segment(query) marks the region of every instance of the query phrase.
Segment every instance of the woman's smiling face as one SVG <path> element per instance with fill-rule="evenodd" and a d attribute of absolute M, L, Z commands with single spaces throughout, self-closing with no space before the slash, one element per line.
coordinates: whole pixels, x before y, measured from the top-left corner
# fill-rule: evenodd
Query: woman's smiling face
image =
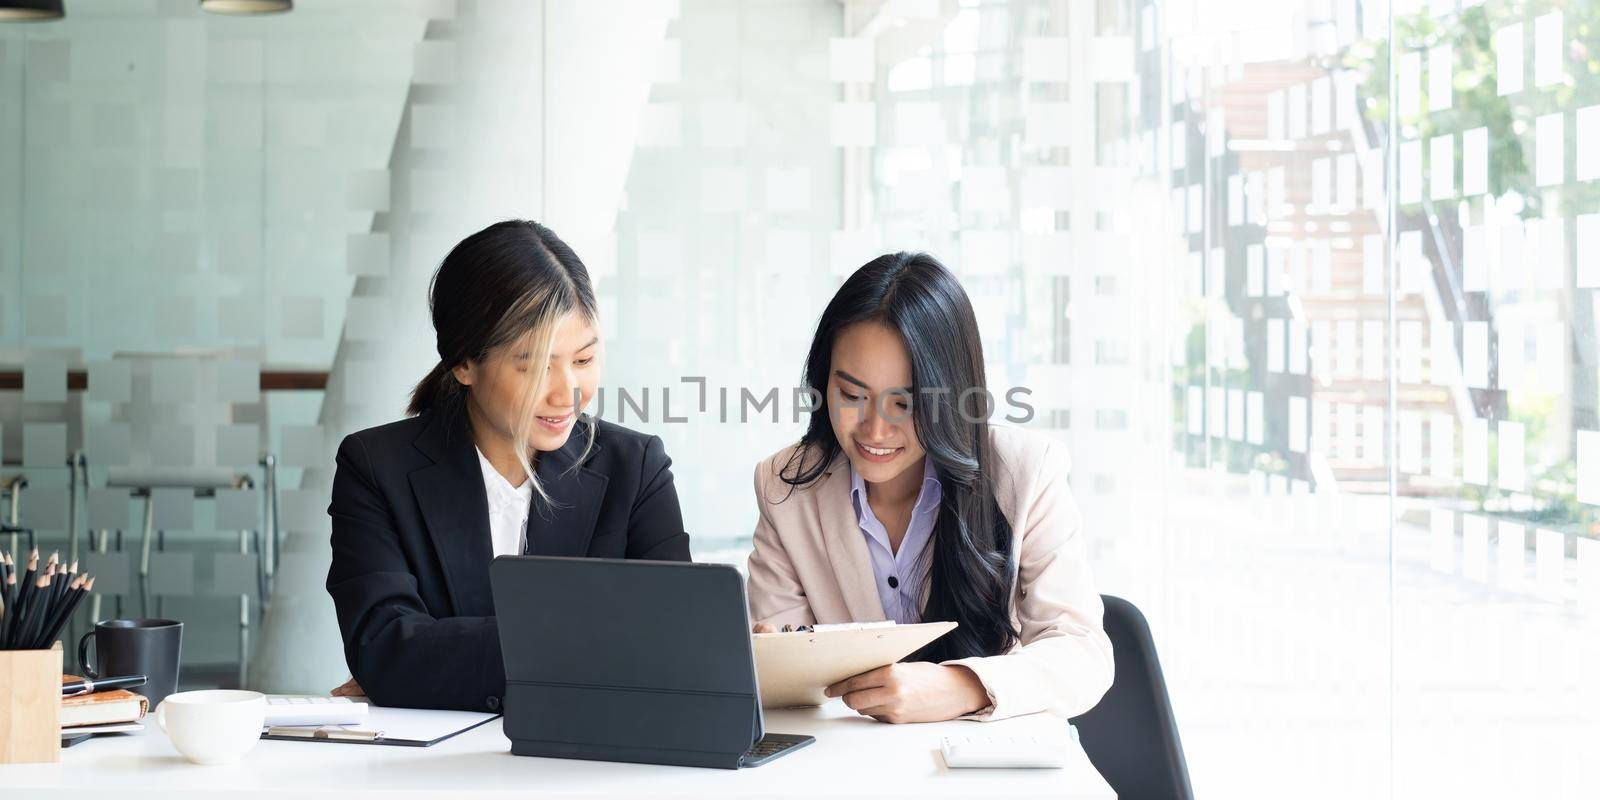
<path fill-rule="evenodd" d="M 826 399 L 834 434 L 857 474 L 870 483 L 885 483 L 922 464 L 923 452 L 911 414 L 914 388 L 909 354 L 899 333 L 881 322 L 865 321 L 842 328 L 833 344 Z"/>
<path fill-rule="evenodd" d="M 542 387 L 534 412 L 537 418 L 529 436 L 531 449 L 542 452 L 557 450 L 564 446 L 572 430 L 576 415 L 593 397 L 600 381 L 603 350 L 596 324 L 580 313 L 574 312 L 566 315 L 557 323 Z M 519 342 L 493 349 L 483 361 L 470 361 L 455 368 L 456 379 L 470 388 L 469 402 L 475 407 L 474 419 L 483 420 L 500 436 L 511 439 L 520 405 L 534 377 L 528 343 Z"/>

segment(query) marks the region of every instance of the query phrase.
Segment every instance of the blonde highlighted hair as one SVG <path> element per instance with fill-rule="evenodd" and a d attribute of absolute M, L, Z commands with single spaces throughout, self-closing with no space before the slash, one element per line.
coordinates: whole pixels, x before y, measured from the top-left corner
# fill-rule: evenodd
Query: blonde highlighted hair
<path fill-rule="evenodd" d="M 429 290 L 430 309 L 440 361 L 414 388 L 408 410 L 412 414 L 432 413 L 449 416 L 464 414 L 468 390 L 454 377 L 453 368 L 468 361 L 483 363 L 495 350 L 509 346 L 525 346 L 530 355 L 530 381 L 519 397 L 511 427 L 515 452 L 536 494 L 549 503 L 550 499 L 534 471 L 534 454 L 529 439 L 537 422 L 535 413 L 545 385 L 546 370 L 557 324 L 570 313 L 578 313 L 589 322 L 597 321 L 597 306 L 588 272 L 574 252 L 549 229 L 532 221 L 514 220 L 497 223 L 467 237 L 449 252 L 434 275 Z M 583 452 L 573 465 L 581 464 L 593 445 L 595 425 L 589 423 Z"/>

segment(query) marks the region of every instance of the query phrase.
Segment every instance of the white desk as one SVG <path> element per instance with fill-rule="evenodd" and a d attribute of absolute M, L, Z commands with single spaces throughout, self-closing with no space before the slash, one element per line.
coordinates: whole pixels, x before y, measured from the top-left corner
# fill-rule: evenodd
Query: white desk
<path fill-rule="evenodd" d="M 117 798 L 270 797 L 319 795 L 346 798 L 467 795 L 475 797 L 858 797 L 879 800 L 895 797 L 1115 798 L 1114 793 L 1074 743 L 1068 767 L 1058 770 L 948 770 L 938 750 L 939 739 L 946 734 L 1062 735 L 1067 721 L 1043 714 L 984 724 L 966 721 L 916 725 L 887 725 L 857 715 L 836 700 L 820 708 L 767 712 L 767 731 L 816 735 L 817 742 L 755 769 L 721 770 L 512 756 L 498 720 L 429 748 L 263 741 L 237 765 L 205 767 L 184 762 L 153 722 L 140 734 L 92 739 L 63 751 L 60 764 L 0 765 L 0 785 L 10 797 L 46 796 L 43 790 L 60 790 L 49 796 L 113 796 Z"/>

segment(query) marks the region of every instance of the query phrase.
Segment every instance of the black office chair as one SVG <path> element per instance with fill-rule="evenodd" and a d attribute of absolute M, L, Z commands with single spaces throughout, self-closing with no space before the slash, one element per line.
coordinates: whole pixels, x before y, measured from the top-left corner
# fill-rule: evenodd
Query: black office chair
<path fill-rule="evenodd" d="M 1108 595 L 1102 597 L 1105 606 L 1104 627 L 1114 649 L 1115 665 L 1114 682 L 1102 700 L 1092 710 L 1072 719 L 1088 757 L 1122 800 L 1192 800 L 1193 795 L 1183 751 L 1154 643 L 1146 619 L 1134 605 L 1123 599 Z"/>

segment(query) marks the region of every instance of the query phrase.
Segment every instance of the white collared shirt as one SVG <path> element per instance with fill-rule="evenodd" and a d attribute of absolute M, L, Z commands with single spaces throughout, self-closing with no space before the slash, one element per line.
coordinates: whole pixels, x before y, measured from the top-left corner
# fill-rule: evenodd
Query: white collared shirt
<path fill-rule="evenodd" d="M 508 480 L 491 464 L 481 451 L 476 450 L 483 475 L 487 499 L 493 555 L 522 555 L 525 549 L 526 527 L 531 505 L 532 485 L 526 477 L 520 486 L 512 487 Z"/>
<path fill-rule="evenodd" d="M 885 526 L 876 516 L 869 503 L 864 479 L 850 466 L 851 497 L 860 530 L 864 534 L 879 596 L 886 618 L 905 625 L 920 622 L 929 567 L 928 551 L 937 521 L 943 490 L 931 457 L 925 455 L 922 485 L 905 533 L 898 550 L 893 549 Z"/>

